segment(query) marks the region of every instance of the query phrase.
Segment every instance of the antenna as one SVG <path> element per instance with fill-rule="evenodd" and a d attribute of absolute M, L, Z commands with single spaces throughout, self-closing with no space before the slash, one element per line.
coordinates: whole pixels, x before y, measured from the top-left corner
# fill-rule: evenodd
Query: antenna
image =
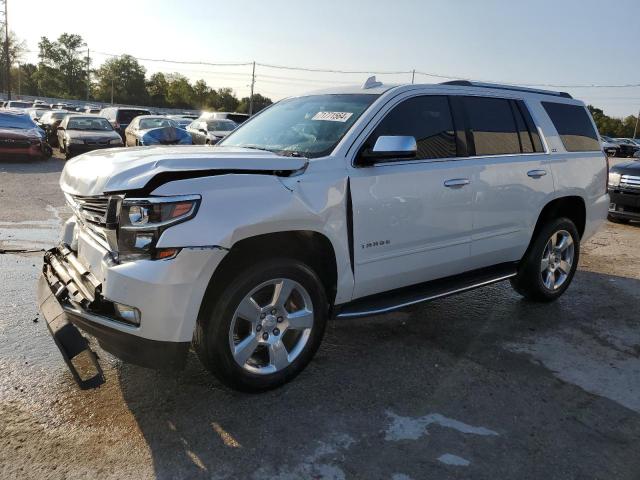
<path fill-rule="evenodd" d="M 362 89 L 369 89 L 379 87 L 383 85 L 382 82 L 380 82 L 376 80 L 376 76 L 371 76 L 366 80 L 362 87 Z"/>

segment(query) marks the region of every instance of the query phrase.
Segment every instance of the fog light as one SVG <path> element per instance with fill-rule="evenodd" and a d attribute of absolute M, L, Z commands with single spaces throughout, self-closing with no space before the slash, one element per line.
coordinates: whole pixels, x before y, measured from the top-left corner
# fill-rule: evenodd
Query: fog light
<path fill-rule="evenodd" d="M 140 311 L 136 308 L 114 302 L 114 307 L 115 313 L 117 318 L 125 322 L 136 326 L 140 326 Z"/>

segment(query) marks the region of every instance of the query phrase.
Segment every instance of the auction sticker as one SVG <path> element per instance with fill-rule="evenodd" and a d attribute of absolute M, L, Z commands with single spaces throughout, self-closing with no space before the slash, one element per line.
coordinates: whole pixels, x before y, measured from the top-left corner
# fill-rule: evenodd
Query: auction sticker
<path fill-rule="evenodd" d="M 312 120 L 326 121 L 341 122 L 346 122 L 354 114 L 351 112 L 332 112 L 322 111 L 315 114 L 312 118 Z"/>

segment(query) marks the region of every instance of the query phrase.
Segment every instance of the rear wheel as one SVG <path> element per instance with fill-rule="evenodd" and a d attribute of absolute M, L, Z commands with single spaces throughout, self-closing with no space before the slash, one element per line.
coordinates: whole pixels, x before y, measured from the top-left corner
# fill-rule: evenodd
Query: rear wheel
<path fill-rule="evenodd" d="M 580 237 L 574 223 L 569 218 L 560 218 L 551 221 L 541 228 L 523 258 L 519 267 L 517 276 L 511 279 L 511 283 L 515 290 L 526 298 L 537 301 L 548 302 L 555 300 L 565 292 L 572 280 L 578 265 L 580 245 Z"/>
<path fill-rule="evenodd" d="M 283 258 L 265 261 L 237 273 L 234 280 L 216 294 L 205 300 L 194 338 L 195 347 L 201 361 L 217 378 L 230 387 L 245 391 L 261 391 L 277 387 L 292 379 L 304 369 L 317 350 L 322 338 L 328 314 L 328 304 L 324 288 L 317 275 L 308 266 L 296 260 Z"/>

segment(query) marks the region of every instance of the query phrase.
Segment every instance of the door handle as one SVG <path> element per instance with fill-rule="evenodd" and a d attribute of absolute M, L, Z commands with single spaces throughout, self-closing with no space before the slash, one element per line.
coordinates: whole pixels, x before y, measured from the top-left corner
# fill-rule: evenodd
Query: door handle
<path fill-rule="evenodd" d="M 535 170 L 531 170 L 527 172 L 527 175 L 532 178 L 539 178 L 546 175 L 547 173 L 547 171 L 542 169 L 539 169 Z"/>
<path fill-rule="evenodd" d="M 447 180 L 444 182 L 444 186 L 450 188 L 457 188 L 462 187 L 469 184 L 471 180 L 464 178 L 457 178 L 455 179 L 451 179 Z"/>

